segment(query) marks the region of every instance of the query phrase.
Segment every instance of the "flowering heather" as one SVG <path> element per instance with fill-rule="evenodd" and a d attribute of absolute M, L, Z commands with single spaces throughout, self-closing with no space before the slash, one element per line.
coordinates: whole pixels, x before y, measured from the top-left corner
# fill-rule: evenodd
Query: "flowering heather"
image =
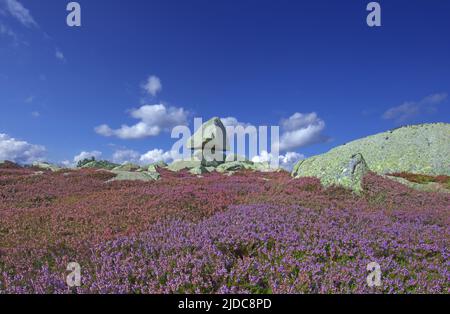
<path fill-rule="evenodd" d="M 197 177 L 184 172 L 177 173 L 161 170 L 162 179 L 154 182 L 107 182 L 113 175 L 104 171 L 86 170 L 36 173 L 36 169 L 4 167 L 0 171 L 0 293 L 425 293 L 449 293 L 450 193 L 420 192 L 371 173 L 364 178 L 364 193 L 357 195 L 338 187 L 323 188 L 316 178 L 292 179 L 286 172 L 274 173 L 239 172 L 232 176 L 215 173 Z M 82 267 L 82 287 L 68 289 L 66 283 L 67 263 L 77 261 Z M 376 261 L 382 268 L 382 287 L 368 288 L 366 265 Z"/>

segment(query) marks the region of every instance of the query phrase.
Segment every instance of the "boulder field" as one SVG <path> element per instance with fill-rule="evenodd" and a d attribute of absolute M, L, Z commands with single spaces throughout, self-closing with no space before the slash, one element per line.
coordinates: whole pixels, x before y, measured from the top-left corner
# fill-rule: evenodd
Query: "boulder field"
<path fill-rule="evenodd" d="M 433 123 L 407 126 L 359 139 L 337 147 L 324 154 L 305 159 L 297 163 L 292 172 L 293 178 L 308 177 L 318 177 L 324 186 L 337 185 L 352 189 L 357 192 L 362 190 L 362 178 L 367 171 L 371 171 L 381 175 L 387 175 L 397 173 L 410 173 L 435 176 L 440 175 L 450 176 L 450 123 Z"/>
<path fill-rule="evenodd" d="M 435 191 L 442 188 L 438 183 L 431 183 L 427 185 L 420 183 L 413 183 L 404 179 L 402 174 L 408 174 L 428 176 L 450 176 L 450 123 L 433 123 L 407 126 L 359 139 L 337 147 L 324 154 L 315 156 L 302 160 L 296 164 L 292 172 L 292 178 L 311 177 L 319 178 L 324 186 L 336 185 L 351 189 L 358 193 L 362 191 L 362 181 L 365 174 L 370 171 L 415 188 Z M 226 153 L 229 148 L 225 127 L 219 118 L 212 118 L 204 124 L 188 141 L 191 151 L 190 160 L 177 160 L 168 165 L 162 161 L 143 166 L 127 163 L 120 165 L 103 160 L 87 159 L 78 164 L 78 168 L 91 168 L 112 172 L 117 176 L 109 181 L 126 180 L 152 181 L 160 178 L 159 169 L 167 169 L 174 172 L 187 171 L 193 175 L 200 176 L 207 173 L 216 172 L 231 175 L 237 171 L 242 170 L 268 172 L 280 170 L 271 168 L 268 162 L 252 162 L 244 157 Z M 33 167 L 48 171 L 59 171 L 64 169 L 46 162 L 35 162 Z M 0 167 L 21 167 L 11 162 L 0 161 Z M 225 157 L 216 161 L 217 156 Z"/>

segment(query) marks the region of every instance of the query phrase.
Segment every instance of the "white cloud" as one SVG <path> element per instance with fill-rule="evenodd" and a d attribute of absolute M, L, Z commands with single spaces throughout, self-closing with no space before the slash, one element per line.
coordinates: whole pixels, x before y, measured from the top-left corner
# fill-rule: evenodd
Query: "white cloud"
<path fill-rule="evenodd" d="M 398 122 L 402 122 L 408 120 L 412 118 L 420 113 L 420 107 L 417 103 L 411 102 L 406 102 L 401 105 L 388 109 L 383 115 L 383 118 L 387 120 L 394 119 Z"/>
<path fill-rule="evenodd" d="M 241 126 L 245 128 L 248 126 L 252 125 L 248 123 L 244 123 L 237 120 L 237 118 L 233 117 L 225 117 L 227 118 L 222 118 L 220 119 L 222 123 L 223 123 L 225 127 L 231 126 L 234 127 Z"/>
<path fill-rule="evenodd" d="M 294 165 L 300 160 L 305 158 L 304 154 L 300 154 L 295 152 L 287 152 L 283 155 L 279 155 L 278 157 L 278 161 L 279 167 L 284 169 L 288 171 L 291 171 Z M 272 162 L 274 158 L 273 154 L 269 153 L 266 151 L 262 151 L 260 155 L 253 157 L 252 160 L 254 162 L 267 162 L 272 163 Z"/>
<path fill-rule="evenodd" d="M 25 141 L 17 140 L 5 134 L 0 133 L 0 160 L 8 160 L 13 162 L 30 164 L 35 161 L 43 161 L 46 150 L 44 146 L 31 144 Z"/>
<path fill-rule="evenodd" d="M 12 16 L 23 25 L 30 28 L 33 27 L 38 27 L 38 25 L 32 16 L 29 10 L 24 7 L 19 1 L 15 0 L 0 0 L 0 3 L 4 6 L 8 13 Z"/>
<path fill-rule="evenodd" d="M 318 116 L 315 112 L 305 114 L 296 112 L 287 119 L 282 119 L 280 122 L 281 131 L 278 148 L 282 152 L 310 145 L 327 141 L 328 137 L 324 136 L 322 133 L 325 128 L 325 122 L 321 119 Z M 238 121 L 238 119 L 234 117 L 228 117 L 226 118 L 221 118 L 222 123 L 227 127 L 230 126 L 234 127 L 241 126 L 246 127 L 251 126 L 251 124 Z M 276 147 L 271 148 L 276 150 Z"/>
<path fill-rule="evenodd" d="M 124 149 L 122 150 L 118 150 L 113 153 L 112 157 L 112 161 L 119 164 L 128 163 L 128 162 L 137 164 L 141 165 L 145 165 L 161 161 L 168 163 L 172 162 L 174 160 L 175 152 L 167 151 L 160 149 L 154 149 L 142 154 L 134 150 L 128 149 Z"/>
<path fill-rule="evenodd" d="M 82 151 L 81 153 L 75 156 L 74 156 L 73 160 L 74 164 L 78 163 L 80 161 L 94 157 L 95 159 L 99 159 L 102 155 L 102 152 L 98 151 L 93 151 L 89 152 L 85 151 Z"/>
<path fill-rule="evenodd" d="M 56 49 L 55 56 L 58 59 L 62 61 L 66 61 L 64 54 L 58 49 Z"/>
<path fill-rule="evenodd" d="M 383 113 L 382 118 L 386 120 L 394 120 L 398 123 L 405 122 L 423 113 L 430 113 L 436 110 L 435 106 L 443 102 L 447 99 L 447 93 L 436 93 L 428 96 L 419 101 L 411 101 L 405 102 L 401 105 L 390 108 Z"/>
<path fill-rule="evenodd" d="M 138 151 L 130 150 L 118 150 L 113 153 L 112 160 L 113 162 L 118 164 L 129 163 L 138 163 L 141 156 Z"/>
<path fill-rule="evenodd" d="M 321 120 L 320 120 L 315 112 L 307 114 L 303 114 L 297 112 L 287 119 L 282 119 L 280 123 L 281 126 L 284 130 L 289 131 L 294 131 L 300 129 L 305 128 L 312 124 L 320 123 Z"/>
<path fill-rule="evenodd" d="M 95 132 L 99 134 L 104 136 L 109 137 L 114 135 L 114 130 L 111 129 L 108 125 L 104 124 L 99 126 L 98 125 L 95 129 Z"/>
<path fill-rule="evenodd" d="M 140 156 L 140 163 L 143 164 L 147 164 L 154 163 L 159 161 L 163 161 L 167 163 L 169 163 L 174 160 L 175 153 L 170 151 L 165 152 L 161 149 L 153 149 L 144 154 Z"/>
<path fill-rule="evenodd" d="M 301 154 L 294 152 L 288 152 L 283 155 L 279 156 L 280 160 L 280 167 L 281 167 L 289 171 L 291 171 L 295 164 L 300 160 L 304 159 L 306 157 L 302 154 Z"/>
<path fill-rule="evenodd" d="M 280 123 L 283 132 L 280 136 L 280 140 L 279 147 L 280 151 L 285 151 L 325 141 L 328 139 L 322 133 L 325 128 L 325 122 L 317 116 L 317 114 L 313 112 L 308 114 L 296 113 L 287 119 L 282 119 Z"/>
<path fill-rule="evenodd" d="M 41 117 L 39 116 L 41 115 L 40 112 L 36 111 L 34 111 L 30 114 L 35 118 Z"/>
<path fill-rule="evenodd" d="M 130 111 L 132 117 L 141 121 L 131 126 L 123 125 L 118 129 L 113 129 L 105 124 L 96 127 L 95 130 L 98 134 L 109 137 L 111 136 L 115 136 L 122 139 L 136 139 L 159 135 L 163 131 L 168 131 L 175 126 L 180 125 L 186 125 L 189 113 L 182 108 L 172 107 L 167 107 L 162 104 L 157 104 L 155 105 L 145 105 L 137 109 L 134 109 Z"/>
<path fill-rule="evenodd" d="M 150 95 L 152 96 L 156 96 L 162 89 L 162 85 L 160 80 L 157 76 L 151 75 L 153 76 L 149 76 L 146 82 L 142 84 L 142 88 Z"/>

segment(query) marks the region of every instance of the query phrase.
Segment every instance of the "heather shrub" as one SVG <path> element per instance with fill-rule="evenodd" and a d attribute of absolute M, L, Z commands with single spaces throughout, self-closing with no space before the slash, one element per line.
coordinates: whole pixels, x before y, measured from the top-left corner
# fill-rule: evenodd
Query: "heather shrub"
<path fill-rule="evenodd" d="M 232 176 L 214 173 L 198 177 L 185 172 L 175 173 L 160 168 L 161 180 L 149 182 L 108 182 L 113 173 L 89 169 L 73 171 L 46 172 L 36 175 L 33 169 L 0 169 L 0 293 L 295 293 L 448 293 L 448 263 L 450 194 L 420 192 L 370 172 L 363 180 L 364 191 L 360 196 L 340 187 L 323 188 L 316 178 L 293 179 L 286 173 L 239 172 Z M 82 267 L 82 287 L 69 290 L 65 283 L 67 263 L 76 260 Z M 373 261 L 379 263 L 382 270 L 382 288 L 369 288 L 366 284 L 367 264 Z"/>

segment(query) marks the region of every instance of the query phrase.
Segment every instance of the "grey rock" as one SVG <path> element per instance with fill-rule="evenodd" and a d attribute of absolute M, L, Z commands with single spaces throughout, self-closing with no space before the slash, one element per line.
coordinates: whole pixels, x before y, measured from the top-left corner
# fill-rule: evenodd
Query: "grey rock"
<path fill-rule="evenodd" d="M 135 172 L 116 170 L 112 170 L 111 172 L 117 175 L 113 178 L 108 181 L 108 182 L 117 181 L 145 181 L 143 182 L 154 181 L 160 179 L 160 177 L 159 173 L 155 172 Z"/>
<path fill-rule="evenodd" d="M 190 170 L 190 169 L 202 166 L 202 165 L 201 161 L 195 160 L 178 160 L 180 161 L 175 161 L 172 163 L 167 167 L 169 170 L 177 172 L 177 171 L 184 170 Z"/>
<path fill-rule="evenodd" d="M 141 167 L 138 165 L 131 163 L 126 163 L 121 165 L 120 165 L 112 169 L 112 170 L 119 171 L 130 171 L 128 172 L 138 171 Z"/>
<path fill-rule="evenodd" d="M 336 184 L 350 188 L 356 191 L 360 190 L 360 181 L 359 174 L 369 170 L 382 175 L 399 172 L 404 172 L 429 175 L 450 175 L 450 127 L 449 123 L 433 123 L 408 126 L 366 137 L 335 148 L 324 154 L 301 160 L 293 169 L 292 176 L 296 178 L 309 176 L 319 178 L 325 186 Z M 352 171 L 355 175 L 349 175 Z"/>
<path fill-rule="evenodd" d="M 203 124 L 193 135 L 187 142 L 187 148 L 193 150 L 204 150 L 207 145 L 210 151 L 225 151 L 229 150 L 229 142 L 226 133 L 226 129 L 222 122 L 218 117 L 214 117 Z"/>
<path fill-rule="evenodd" d="M 49 170 L 53 172 L 55 172 L 61 170 L 61 168 L 55 165 L 45 162 L 33 162 L 33 166 L 38 168 L 41 169 L 45 170 Z"/>

